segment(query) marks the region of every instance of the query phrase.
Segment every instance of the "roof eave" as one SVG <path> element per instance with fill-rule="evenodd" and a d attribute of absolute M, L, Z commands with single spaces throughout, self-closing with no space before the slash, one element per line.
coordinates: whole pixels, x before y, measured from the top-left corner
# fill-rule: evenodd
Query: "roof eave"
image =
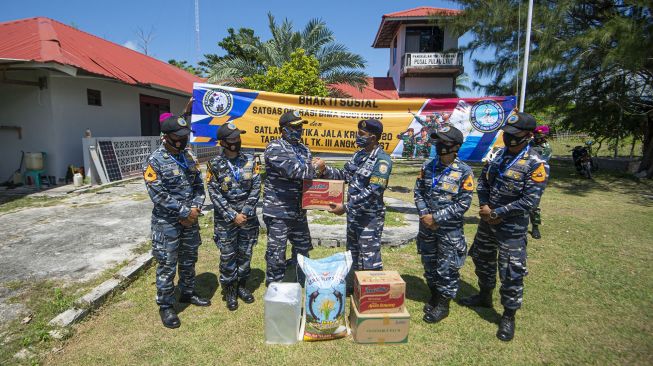
<path fill-rule="evenodd" d="M 373 48 L 388 48 L 391 46 L 378 46 L 379 41 L 379 37 L 388 20 L 393 22 L 397 21 L 399 22 L 406 21 L 425 20 L 427 21 L 433 19 L 438 19 L 445 20 L 457 16 L 457 14 L 453 15 L 447 15 L 437 14 L 439 15 L 427 16 L 417 16 L 395 17 L 389 17 L 383 16 L 381 25 L 377 31 L 374 41 L 372 45 Z"/>
<path fill-rule="evenodd" d="M 0 59 L 0 63 L 8 63 L 10 64 L 9 68 L 36 69 L 49 69 L 61 72 L 74 77 L 77 76 L 78 68 L 73 66 L 56 62 L 43 62 L 28 60 L 20 60 L 4 59 Z"/>

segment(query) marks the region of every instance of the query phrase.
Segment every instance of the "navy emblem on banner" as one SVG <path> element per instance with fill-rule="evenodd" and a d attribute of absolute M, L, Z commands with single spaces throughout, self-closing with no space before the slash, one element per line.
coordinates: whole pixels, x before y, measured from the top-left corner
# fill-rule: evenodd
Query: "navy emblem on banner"
<path fill-rule="evenodd" d="M 214 88 L 216 89 L 207 90 L 202 100 L 202 105 L 205 112 L 209 115 L 215 117 L 221 117 L 228 114 L 231 110 L 233 106 L 233 98 L 232 94 L 228 91 L 220 88 Z"/>
<path fill-rule="evenodd" d="M 470 120 L 473 128 L 482 133 L 488 133 L 496 130 L 501 127 L 504 117 L 504 112 L 500 104 L 492 100 L 483 100 L 474 104 L 471 109 Z"/>

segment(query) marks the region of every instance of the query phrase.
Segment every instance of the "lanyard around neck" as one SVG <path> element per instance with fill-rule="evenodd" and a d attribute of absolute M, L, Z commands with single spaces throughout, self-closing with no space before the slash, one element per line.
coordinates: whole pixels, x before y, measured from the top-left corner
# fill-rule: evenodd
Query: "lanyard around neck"
<path fill-rule="evenodd" d="M 519 160 L 529 151 L 531 145 L 527 145 L 526 148 L 521 151 L 518 155 L 514 157 L 504 169 L 500 169 L 500 165 L 499 168 L 499 173 L 500 177 L 503 177 L 506 171 L 507 171 Z M 509 151 L 507 149 L 507 147 L 505 151 Z"/>
<path fill-rule="evenodd" d="M 432 175 L 432 188 L 435 188 L 439 182 L 445 175 L 449 173 L 451 169 L 451 165 L 447 166 L 446 169 L 444 169 L 442 173 L 436 177 L 436 170 L 437 168 L 440 164 L 439 160 L 437 163 L 433 164 Z"/>
<path fill-rule="evenodd" d="M 185 155 L 183 152 L 179 155 L 181 156 L 181 160 L 183 160 L 183 162 L 179 160 L 178 160 L 171 154 L 168 155 L 181 167 L 185 170 L 188 170 L 188 163 L 185 157 Z"/>
<path fill-rule="evenodd" d="M 229 167 L 236 182 L 239 182 L 240 176 L 240 168 L 238 165 L 238 156 L 236 159 L 236 166 L 232 165 L 232 163 L 228 160 L 230 159 L 226 159 L 227 161 L 228 167 Z"/>

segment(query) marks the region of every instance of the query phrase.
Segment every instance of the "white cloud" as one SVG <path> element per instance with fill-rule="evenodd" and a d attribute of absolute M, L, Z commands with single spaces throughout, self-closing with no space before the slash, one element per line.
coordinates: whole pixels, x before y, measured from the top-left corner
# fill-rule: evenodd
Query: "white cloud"
<path fill-rule="evenodd" d="M 136 42 L 131 40 L 129 40 L 124 43 L 123 44 L 124 47 L 137 51 L 138 51 L 138 48 Z"/>

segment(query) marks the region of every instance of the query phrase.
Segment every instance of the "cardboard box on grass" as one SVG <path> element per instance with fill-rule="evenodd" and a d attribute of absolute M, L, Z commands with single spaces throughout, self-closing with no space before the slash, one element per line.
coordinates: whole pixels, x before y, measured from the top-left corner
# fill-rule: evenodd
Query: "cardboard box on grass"
<path fill-rule="evenodd" d="M 375 313 L 384 313 L 399 312 L 403 311 L 405 300 L 406 285 L 397 271 L 357 271 L 355 274 L 353 300 L 356 304 L 357 308 L 362 314 Z"/>
<path fill-rule="evenodd" d="M 330 209 L 329 203 L 343 204 L 344 200 L 344 181 L 340 180 L 314 179 L 312 180 L 304 180 L 303 183 L 302 206 L 303 209 L 311 209 L 326 210 Z"/>
<path fill-rule="evenodd" d="M 365 344 L 400 344 L 408 342 L 410 315 L 404 306 L 400 312 L 363 314 L 359 312 L 352 297 L 349 319 L 349 324 L 352 336 L 355 342 Z"/>

